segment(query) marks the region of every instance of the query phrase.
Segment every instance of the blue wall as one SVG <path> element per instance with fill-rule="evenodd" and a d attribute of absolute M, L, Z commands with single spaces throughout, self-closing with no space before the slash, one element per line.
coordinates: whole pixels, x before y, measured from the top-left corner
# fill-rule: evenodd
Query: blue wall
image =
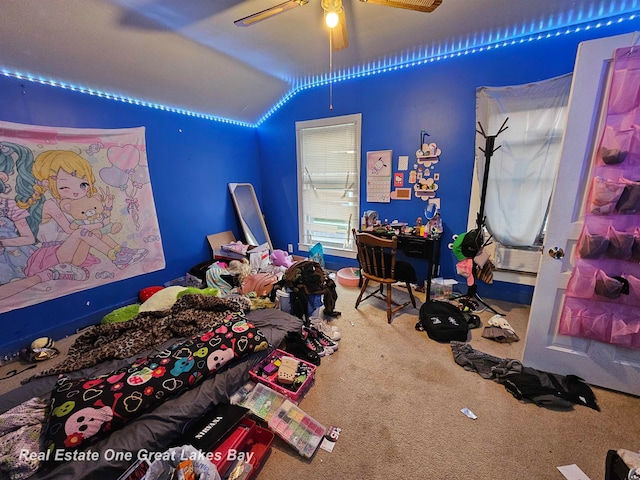
<path fill-rule="evenodd" d="M 238 239 L 240 234 L 227 182 L 252 182 L 261 195 L 261 180 L 256 153 L 258 146 L 256 129 L 209 121 L 104 99 L 61 89 L 0 77 L 0 120 L 27 124 L 90 128 L 120 128 L 142 126 L 146 128 L 147 154 L 152 185 L 166 261 L 164 270 L 114 283 L 0 315 L 0 353 L 4 354 L 26 346 L 37 336 L 48 335 L 57 338 L 73 333 L 76 329 L 96 322 L 115 308 L 136 302 L 139 289 L 153 285 L 158 285 L 183 275 L 192 266 L 210 258 L 210 250 L 205 235 L 232 229 Z"/>
<path fill-rule="evenodd" d="M 441 272 L 445 277 L 463 279 L 455 275 L 454 257 L 446 247 L 453 234 L 466 231 L 474 160 L 475 152 L 475 93 L 477 87 L 512 85 L 542 80 L 572 72 L 579 41 L 634 31 L 640 23 L 636 23 L 532 42 L 431 63 L 424 66 L 334 83 L 333 88 L 333 110 L 329 109 L 329 86 L 302 92 L 260 126 L 260 148 L 265 172 L 263 204 L 274 245 L 278 248 L 298 242 L 298 210 L 296 188 L 296 163 L 295 122 L 305 120 L 357 113 L 362 113 L 362 147 L 361 172 L 366 172 L 366 151 L 393 149 L 394 171 L 396 171 L 398 155 L 408 155 L 412 166 L 419 144 L 420 130 L 426 130 L 430 135 L 427 141 L 436 143 L 443 153 L 434 171 L 440 173 L 438 196 L 441 200 L 445 229 L 441 261 Z M 367 203 L 365 178 L 363 173 L 361 184 L 361 212 L 370 209 L 378 211 L 381 219 L 395 219 L 412 223 L 423 213 L 425 202 L 415 198 L 410 201 L 393 200 L 389 203 Z M 478 292 L 482 296 L 522 303 L 530 303 L 533 291 L 532 287 L 495 282 L 490 286 L 479 281 Z M 331 268 L 356 265 L 356 261 L 330 256 L 327 260 Z M 426 273 L 426 261 L 424 266 L 417 264 L 418 271 Z"/>
<path fill-rule="evenodd" d="M 329 110 L 329 87 L 307 90 L 297 95 L 257 129 L 209 121 L 90 96 L 66 90 L 0 77 L 0 120 L 29 124 L 87 128 L 117 128 L 145 126 L 149 167 L 167 265 L 163 270 L 0 315 L 0 355 L 27 346 L 33 338 L 43 335 L 59 338 L 100 320 L 103 315 L 118 307 L 136 301 L 138 291 L 147 286 L 160 284 L 182 275 L 193 265 L 211 257 L 205 235 L 230 229 L 241 238 L 227 186 L 228 182 L 249 182 L 255 185 L 275 248 L 298 243 L 295 129 L 296 121 L 362 112 L 363 119 L 362 140 L 363 161 L 368 150 L 392 149 L 394 156 L 415 154 L 420 130 L 425 129 L 443 151 L 437 169 L 441 176 L 438 193 L 441 199 L 446 239 L 466 229 L 474 152 L 475 124 L 475 89 L 480 86 L 518 84 L 564 74 L 572 71 L 578 43 L 583 40 L 632 31 L 640 26 L 628 22 L 622 25 L 485 52 L 409 69 L 334 84 L 333 111 Z M 384 218 L 412 221 L 423 212 L 424 202 L 415 199 L 409 202 L 394 201 L 390 204 L 362 203 L 361 210 L 374 209 Z M 480 284 L 479 294 L 524 303 L 530 302 L 533 289 L 496 282 L 490 286 Z M 448 277 L 454 276 L 454 261 L 448 250 L 443 250 L 442 274 Z M 329 257 L 329 266 L 335 268 L 355 262 Z M 366 193 L 362 184 L 361 195 Z"/>

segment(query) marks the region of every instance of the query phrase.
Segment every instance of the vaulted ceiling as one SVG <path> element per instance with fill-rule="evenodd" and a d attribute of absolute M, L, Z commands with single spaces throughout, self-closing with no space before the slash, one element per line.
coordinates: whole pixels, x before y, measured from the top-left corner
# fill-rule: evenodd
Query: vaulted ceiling
<path fill-rule="evenodd" d="M 348 34 L 348 47 L 330 55 L 328 28 L 324 25 L 321 0 L 314 0 L 247 27 L 236 26 L 233 21 L 286 1 L 277 0 L 2 0 L 0 14 L 0 69 L 4 74 L 81 88 L 116 98 L 128 99 L 250 125 L 258 124 L 280 102 L 299 89 L 334 76 L 347 76 L 469 51 L 481 47 L 528 39 L 532 36 L 563 33 L 577 26 L 595 28 L 599 21 L 621 21 L 640 9 L 640 0 L 445 0 L 430 14 L 354 0 L 343 0 Z"/>

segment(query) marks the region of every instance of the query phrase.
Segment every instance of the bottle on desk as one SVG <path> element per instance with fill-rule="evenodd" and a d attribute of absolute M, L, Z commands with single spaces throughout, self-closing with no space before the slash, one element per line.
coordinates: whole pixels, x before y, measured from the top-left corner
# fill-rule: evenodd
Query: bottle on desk
<path fill-rule="evenodd" d="M 422 217 L 417 217 L 414 231 L 416 235 L 420 236 L 424 236 L 424 226 L 422 222 Z"/>

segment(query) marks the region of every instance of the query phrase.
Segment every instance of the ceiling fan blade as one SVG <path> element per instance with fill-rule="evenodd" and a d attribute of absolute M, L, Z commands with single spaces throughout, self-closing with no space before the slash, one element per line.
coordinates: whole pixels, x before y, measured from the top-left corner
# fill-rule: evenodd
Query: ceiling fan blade
<path fill-rule="evenodd" d="M 342 11 L 337 14 L 339 19 L 338 23 L 334 28 L 330 29 L 330 32 L 332 44 L 332 50 L 337 51 L 342 50 L 348 47 L 348 40 L 346 18 L 345 13 L 343 8 Z"/>
<path fill-rule="evenodd" d="M 442 0 L 359 0 L 365 2 L 400 8 L 423 12 L 433 12 L 442 2 Z"/>
<path fill-rule="evenodd" d="M 246 27 L 296 7 L 306 5 L 310 0 L 288 0 L 288 1 L 253 14 L 234 21 L 234 25 Z"/>

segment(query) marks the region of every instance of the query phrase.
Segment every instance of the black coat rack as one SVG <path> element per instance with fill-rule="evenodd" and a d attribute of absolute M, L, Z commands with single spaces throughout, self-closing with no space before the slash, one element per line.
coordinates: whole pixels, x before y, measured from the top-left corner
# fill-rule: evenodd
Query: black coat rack
<path fill-rule="evenodd" d="M 484 214 L 486 197 L 491 157 L 502 145 L 495 147 L 495 141 L 498 136 L 508 128 L 507 124 L 508 116 L 495 135 L 487 135 L 480 122 L 478 122 L 478 126 L 477 133 L 481 134 L 485 139 L 485 148 L 478 147 L 484 154 L 485 161 L 480 200 L 480 205 L 476 220 L 476 227 L 479 232 L 483 232 L 486 218 Z M 487 304 L 477 293 L 477 279 L 474 278 L 474 284 L 469 287 L 466 295 L 459 299 L 464 306 L 464 299 L 477 301 L 496 314 L 503 315 Z M 475 266 L 472 271 L 475 278 Z"/>

